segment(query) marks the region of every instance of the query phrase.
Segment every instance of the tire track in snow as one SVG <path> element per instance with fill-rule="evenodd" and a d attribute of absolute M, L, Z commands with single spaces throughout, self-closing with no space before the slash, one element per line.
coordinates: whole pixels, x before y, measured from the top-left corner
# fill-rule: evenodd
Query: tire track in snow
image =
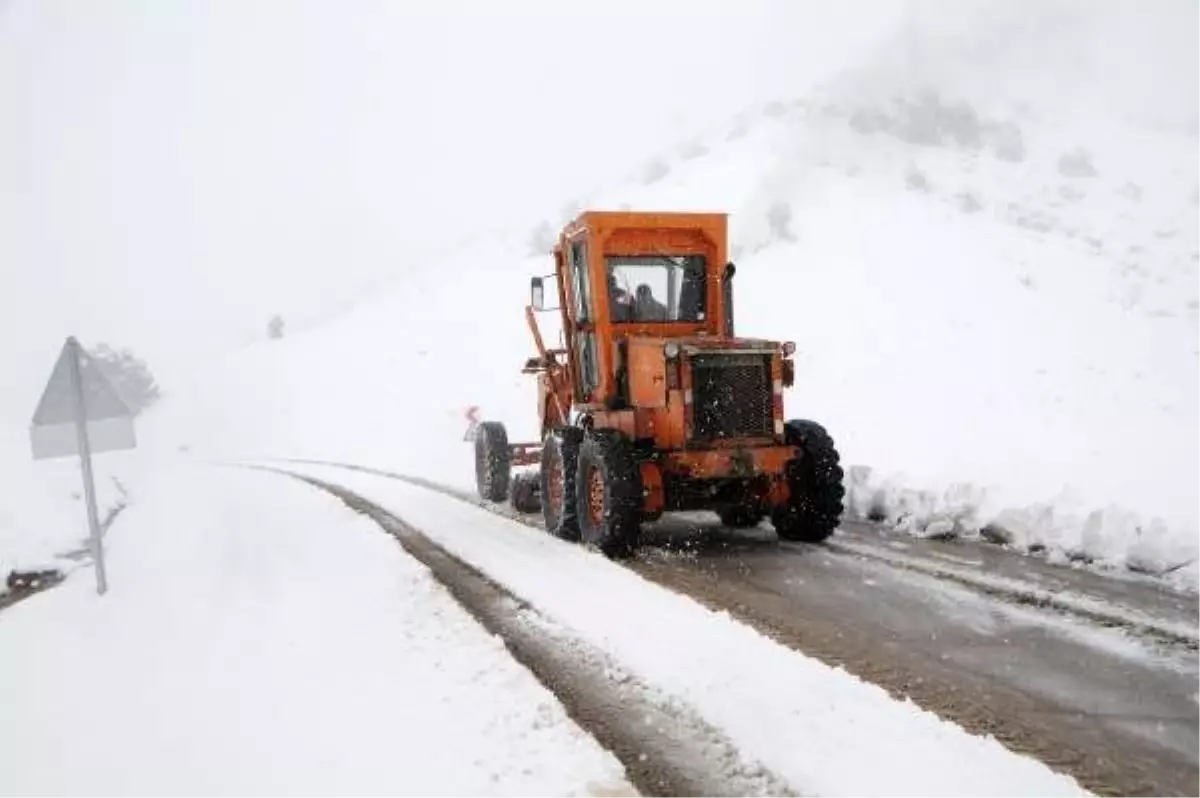
<path fill-rule="evenodd" d="M 993 577 L 926 558 L 888 552 L 855 543 L 831 539 L 815 546 L 847 557 L 870 557 L 894 568 L 913 571 L 958 584 L 1011 603 L 1050 609 L 1108 627 L 1119 628 L 1169 646 L 1179 646 L 1193 651 L 1200 648 L 1200 629 L 1137 612 L 1086 596 L 1050 591 L 1041 586 L 1016 579 Z M 542 528 L 540 520 L 518 513 L 507 506 L 487 502 L 467 492 L 425 478 L 364 466 L 323 460 L 291 459 L 282 462 L 340 468 L 398 480 L 457 499 L 534 528 Z M 793 551 L 814 548 L 813 544 L 780 543 L 782 547 Z"/>
<path fill-rule="evenodd" d="M 514 657 L 560 699 L 570 716 L 624 764 L 629 780 L 644 795 L 798 795 L 781 779 L 758 764 L 745 761 L 738 750 L 721 732 L 704 722 L 685 707 L 674 706 L 652 688 L 625 673 L 607 655 L 574 637 L 473 567 L 454 556 L 393 513 L 344 487 L 310 476 L 270 466 L 248 465 L 242 466 L 294 478 L 334 496 L 355 511 L 364 514 L 400 543 L 406 552 L 425 565 L 458 602 L 490 632 L 500 637 Z"/>
<path fill-rule="evenodd" d="M 1088 596 L 1050 590 L 1019 580 L 974 572 L 948 562 L 944 563 L 927 558 L 885 551 L 874 547 L 831 539 L 825 543 L 831 549 L 846 554 L 870 558 L 894 567 L 913 571 L 963 585 L 1012 602 L 1057 610 L 1106 626 L 1124 628 L 1138 635 L 1153 638 L 1164 644 L 1175 644 L 1196 651 L 1200 640 L 1200 628 L 1161 619 L 1106 603 Z M 786 543 L 783 548 L 795 548 L 798 544 Z"/>
<path fill-rule="evenodd" d="M 1012 750 L 1032 756 L 1079 779 L 1085 786 L 1102 794 L 1195 794 L 1196 769 L 1177 753 L 1105 727 L 1106 715 L 1117 724 L 1141 724 L 1143 728 L 1169 723 L 1175 742 L 1194 734 L 1195 716 L 1169 718 L 1161 711 L 1134 718 L 1126 700 L 1137 691 L 1118 691 L 1114 699 L 1120 708 L 1106 714 L 1105 702 L 1077 701 L 1059 704 L 1023 682 L 1048 677 L 1034 668 L 1014 684 L 996 680 L 987 670 L 940 662 L 936 651 L 954 654 L 945 644 L 924 640 L 876 639 L 870 630 L 878 625 L 861 616 L 848 616 L 836 609 L 842 590 L 863 591 L 838 579 L 866 569 L 907 582 L 914 579 L 947 585 L 944 591 L 975 595 L 974 603 L 1003 598 L 993 606 L 1067 622 L 1075 616 L 1085 628 L 1096 621 L 1054 606 L 1029 607 L 1030 602 L 1003 590 L 984 590 L 849 551 L 840 552 L 827 545 L 782 547 L 774 540 L 697 535 L 693 531 L 688 546 L 700 542 L 701 550 L 671 552 L 680 530 L 664 532 L 655 527 L 649 556 L 629 561 L 626 566 L 647 578 L 713 609 L 726 612 L 786 646 L 849 671 L 974 732 L 993 735 Z M 539 530 L 541 520 L 480 499 L 472 493 L 420 478 L 357 465 L 310 460 L 291 462 L 342 469 L 396 480 L 443 495 Z M 812 585 L 793 588 L 785 574 L 762 571 L 788 570 L 810 556 L 837 564 L 837 573 Z M 1082 682 L 1094 692 L 1105 679 Z M 1112 625 L 1129 628 L 1128 619 L 1118 616 Z M 1005 645 L 987 656 L 1005 657 Z M 1175 642 L 1183 657 L 1195 655 Z M 1025 639 L 1023 643 L 1038 648 L 1036 639 Z"/>

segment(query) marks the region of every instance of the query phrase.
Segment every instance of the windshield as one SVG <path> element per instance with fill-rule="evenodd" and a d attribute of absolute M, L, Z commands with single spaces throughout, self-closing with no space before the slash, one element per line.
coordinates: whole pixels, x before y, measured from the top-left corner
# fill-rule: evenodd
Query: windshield
<path fill-rule="evenodd" d="M 703 256 L 649 256 L 611 256 L 607 258 L 609 300 L 612 322 L 699 322 L 705 319 L 705 284 L 706 262 Z"/>

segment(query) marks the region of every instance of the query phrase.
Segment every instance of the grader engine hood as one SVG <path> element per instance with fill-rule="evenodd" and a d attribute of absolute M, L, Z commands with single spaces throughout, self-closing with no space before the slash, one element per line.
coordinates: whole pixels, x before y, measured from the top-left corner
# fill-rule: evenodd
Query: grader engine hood
<path fill-rule="evenodd" d="M 780 439 L 782 435 L 782 388 L 791 383 L 792 370 L 790 345 L 760 339 L 738 339 L 633 337 L 626 341 L 627 350 L 629 401 L 636 408 L 661 408 L 667 412 L 680 414 L 687 440 L 692 444 L 706 445 L 738 440 Z"/>

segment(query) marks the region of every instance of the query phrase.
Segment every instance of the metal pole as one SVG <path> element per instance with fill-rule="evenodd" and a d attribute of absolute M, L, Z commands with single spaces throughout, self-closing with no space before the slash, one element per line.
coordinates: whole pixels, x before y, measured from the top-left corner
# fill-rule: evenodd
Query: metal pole
<path fill-rule="evenodd" d="M 100 526 L 97 510 L 89 439 L 87 431 L 87 419 L 80 358 L 82 348 L 76 339 L 72 337 L 67 340 L 71 353 L 71 378 L 72 382 L 77 439 L 84 485 L 90 534 L 90 540 L 95 566 L 97 593 L 103 595 L 107 589 L 107 582 Z"/>

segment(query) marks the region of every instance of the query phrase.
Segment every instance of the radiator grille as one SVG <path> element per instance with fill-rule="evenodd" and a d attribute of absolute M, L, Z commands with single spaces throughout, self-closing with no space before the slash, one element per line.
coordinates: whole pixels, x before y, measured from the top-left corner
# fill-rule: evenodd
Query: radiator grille
<path fill-rule="evenodd" d="M 728 438 L 755 437 L 770 437 L 773 433 L 773 398 L 769 354 L 696 354 L 692 359 L 692 380 L 694 408 L 692 438 L 701 441 L 711 441 Z"/>

